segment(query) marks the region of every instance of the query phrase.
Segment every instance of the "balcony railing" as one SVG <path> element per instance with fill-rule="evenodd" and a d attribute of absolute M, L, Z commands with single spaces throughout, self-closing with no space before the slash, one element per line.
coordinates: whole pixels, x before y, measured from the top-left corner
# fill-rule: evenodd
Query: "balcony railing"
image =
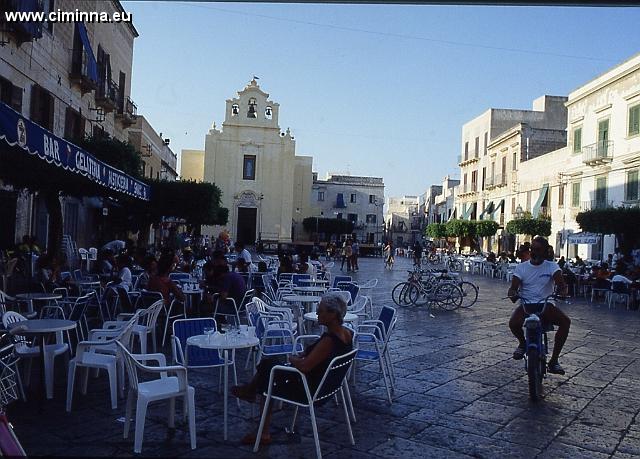
<path fill-rule="evenodd" d="M 461 186 L 462 194 L 473 193 L 477 191 L 477 182 L 471 182 L 473 183 L 464 184 Z"/>
<path fill-rule="evenodd" d="M 583 163 L 593 166 L 609 163 L 612 161 L 613 151 L 613 141 L 599 141 L 596 143 L 584 146 L 582 150 Z"/>
<path fill-rule="evenodd" d="M 613 201 L 602 198 L 604 199 L 599 199 L 586 201 L 582 201 L 580 205 L 580 211 L 587 211 L 597 209 L 601 209 L 606 208 L 613 207 Z"/>
<path fill-rule="evenodd" d="M 113 111 L 117 107 L 117 103 L 119 96 L 119 89 L 115 82 L 109 79 L 108 79 L 98 81 L 98 86 L 95 97 L 96 105 L 101 107 L 108 113 Z"/>
<path fill-rule="evenodd" d="M 129 98 L 131 97 L 126 97 L 121 107 L 119 107 L 116 116 L 126 127 L 136 122 L 137 117 L 137 107 L 135 103 Z"/>
<path fill-rule="evenodd" d="M 459 161 L 459 166 L 465 166 L 472 163 L 479 161 L 479 156 L 475 154 L 470 154 L 464 157 L 460 156 L 458 157 Z"/>
<path fill-rule="evenodd" d="M 498 173 L 500 174 L 495 174 L 493 177 L 493 185 L 497 187 L 501 186 L 505 186 L 507 183 L 507 178 L 506 173 Z"/>
<path fill-rule="evenodd" d="M 89 65 L 89 59 L 88 54 L 81 49 L 74 49 L 72 57 L 72 62 L 70 76 L 71 81 L 80 85 L 81 91 L 83 93 L 96 89 L 97 89 L 97 83 L 90 78 Z"/>
<path fill-rule="evenodd" d="M 539 217 L 547 218 L 551 218 L 551 208 L 549 207 L 541 206 L 540 209 L 538 216 Z"/>

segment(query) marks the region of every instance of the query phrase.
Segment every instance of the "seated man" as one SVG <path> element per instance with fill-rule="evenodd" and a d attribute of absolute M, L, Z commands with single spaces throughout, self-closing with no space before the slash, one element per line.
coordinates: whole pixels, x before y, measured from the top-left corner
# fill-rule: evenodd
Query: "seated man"
<path fill-rule="evenodd" d="M 515 302 L 520 296 L 528 303 L 538 303 L 541 309 L 546 298 L 554 292 L 554 282 L 562 296 L 567 294 L 567 287 L 562 275 L 562 271 L 556 263 L 545 259 L 549 245 L 546 239 L 542 237 L 535 237 L 531 245 L 531 256 L 530 260 L 519 264 L 516 268 L 512 279 L 512 283 L 507 294 Z M 568 335 L 571 321 L 567 315 L 553 304 L 548 304 L 541 318 L 544 322 L 559 326 L 555 336 L 553 352 L 548 364 L 549 373 L 562 374 L 566 373 L 557 360 Z M 518 346 L 513 355 L 514 359 L 519 360 L 523 358 L 526 352 L 525 345 L 525 337 L 523 328 L 525 313 L 521 304 L 514 310 L 509 323 L 510 329 L 519 342 Z"/>
<path fill-rule="evenodd" d="M 242 275 L 235 272 L 230 272 L 226 260 L 218 258 L 212 262 L 212 276 L 211 280 L 212 286 L 212 291 L 219 294 L 217 313 L 223 315 L 236 315 L 236 311 L 231 303 L 226 301 L 229 298 L 233 298 L 236 304 L 236 308 L 240 309 L 242 301 L 246 292 L 246 284 Z"/>

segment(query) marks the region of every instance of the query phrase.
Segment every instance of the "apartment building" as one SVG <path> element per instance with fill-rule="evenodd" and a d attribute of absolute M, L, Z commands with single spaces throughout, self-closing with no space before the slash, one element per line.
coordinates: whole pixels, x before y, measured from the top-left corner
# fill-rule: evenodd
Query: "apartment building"
<path fill-rule="evenodd" d="M 386 235 L 387 239 L 392 241 L 396 247 L 403 247 L 412 245 L 417 240 L 422 240 L 421 228 L 420 201 L 419 196 L 411 195 L 406 195 L 398 197 L 387 197 L 385 204 L 385 213 Z"/>
<path fill-rule="evenodd" d="M 317 173 L 314 173 L 314 177 L 311 198 L 311 204 L 314 209 L 314 216 L 329 218 L 345 219 L 354 223 L 353 235 L 363 244 L 377 246 L 383 242 L 384 221 L 383 217 L 384 195 L 384 179 L 379 177 L 358 176 L 335 174 L 329 173 L 324 180 L 317 179 Z"/>
<path fill-rule="evenodd" d="M 533 209 L 547 207 L 552 220 L 552 235 L 549 241 L 555 245 L 556 254 L 573 257 L 577 254 L 586 259 L 606 259 L 607 254 L 615 252 L 615 239 L 614 235 L 603 235 L 596 245 L 570 244 L 567 236 L 580 230 L 575 220 L 578 212 L 603 207 L 636 206 L 640 204 L 639 176 L 640 164 L 640 56 L 639 53 L 571 92 L 566 103 L 568 118 L 566 127 L 569 145 L 550 154 L 521 165 L 520 176 L 521 180 L 520 187 L 514 198 L 522 208 L 528 207 L 527 202 L 535 201 Z"/>
<path fill-rule="evenodd" d="M 21 114 L 21 116 L 58 137 L 72 143 L 87 135 L 99 136 L 106 134 L 124 141 L 128 139 L 127 129 L 136 121 L 136 107 L 130 96 L 133 49 L 134 40 L 138 34 L 132 23 L 6 23 L 3 15 L 0 24 L 0 100 Z M 46 245 L 48 214 L 39 194 L 18 190 L 6 184 L 0 186 L 0 218 L 3 222 L 0 238 L 0 248 L 9 248 L 25 234 L 34 234 L 42 245 Z M 95 230 L 103 221 L 103 206 L 107 205 L 103 199 L 62 197 L 64 232 L 80 246 L 96 245 L 99 232 Z M 30 2 L 9 0 L 4 6 L 11 10 L 44 10 L 85 11 L 124 12 L 119 1 L 100 2 L 73 0 Z"/>
<path fill-rule="evenodd" d="M 505 214 L 511 211 L 510 204 L 505 197 L 517 188 L 519 164 L 545 154 L 566 145 L 566 97 L 544 95 L 533 101 L 532 110 L 498 109 L 492 108 L 465 124 L 462 129 L 462 153 L 459 158 L 460 173 L 461 181 L 458 196 L 458 218 L 475 220 L 496 217 L 504 224 Z"/>
<path fill-rule="evenodd" d="M 145 116 L 139 115 L 134 124 L 128 129 L 128 139 L 141 156 L 143 163 L 143 168 L 142 175 L 149 178 L 175 181 L 177 177 L 177 155 L 170 149 L 170 139 L 162 137 L 162 133 L 157 133 L 148 121 Z"/>

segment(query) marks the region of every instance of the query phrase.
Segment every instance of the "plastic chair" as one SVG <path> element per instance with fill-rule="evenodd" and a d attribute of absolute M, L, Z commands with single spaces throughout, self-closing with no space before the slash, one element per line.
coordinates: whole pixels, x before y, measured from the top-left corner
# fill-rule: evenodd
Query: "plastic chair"
<path fill-rule="evenodd" d="M 26 402 L 26 398 L 18 366 L 20 359 L 15 352 L 15 345 L 10 334 L 4 333 L 0 338 L 0 379 L 4 379 L 7 376 L 7 372 L 15 374 L 16 381 L 22 400 Z M 10 391 L 14 390 L 8 382 L 9 381 L 4 381 L 2 390 L 6 391 Z M 17 394 L 13 394 L 13 396 L 17 396 Z M 6 397 L 9 394 L 5 394 Z"/>
<path fill-rule="evenodd" d="M 20 307 L 21 304 L 27 306 L 28 310 L 28 306 L 26 301 L 19 300 L 5 293 L 4 291 L 0 290 L 0 309 L 3 313 L 9 310 L 11 310 L 10 307 L 14 307 L 17 311 L 28 319 L 36 318 L 38 312 L 31 312 L 27 311 L 21 312 Z"/>
<path fill-rule="evenodd" d="M 191 275 L 188 273 L 177 272 L 173 272 L 169 274 L 169 279 L 170 279 L 175 282 L 191 281 Z"/>
<path fill-rule="evenodd" d="M 350 352 L 332 359 L 319 385 L 312 394 L 306 376 L 296 368 L 288 366 L 277 366 L 273 367 L 270 374 L 269 387 L 267 392 L 259 428 L 257 433 L 253 451 L 258 451 L 266 418 L 269 412 L 271 400 L 275 400 L 294 405 L 295 409 L 290 431 L 294 431 L 299 407 L 309 408 L 317 458 L 322 458 L 315 414 L 315 407 L 316 403 L 334 396 L 340 394 L 342 402 L 350 443 L 355 446 L 344 389 L 344 382 L 355 357 L 356 349 Z M 296 399 L 285 393 L 281 393 L 274 381 L 276 373 L 290 373 L 298 380 L 304 390 L 305 397 Z"/>
<path fill-rule="evenodd" d="M 233 370 L 234 384 L 237 384 L 237 373 L 234 359 L 229 359 L 225 361 L 220 355 L 219 351 L 215 349 L 206 349 L 195 346 L 187 346 L 187 339 L 192 336 L 204 335 L 204 327 L 212 327 L 217 331 L 217 326 L 216 321 L 212 318 L 192 318 L 190 319 L 179 319 L 173 322 L 173 332 L 171 337 L 172 343 L 172 351 L 173 363 L 179 365 L 183 366 L 188 369 L 215 368 L 223 369 L 226 366 L 231 366 Z M 222 371 L 219 376 L 222 378 Z M 231 355 L 235 355 L 234 351 Z M 218 387 L 222 387 L 221 383 Z"/>
<path fill-rule="evenodd" d="M 302 285 L 301 280 L 310 280 L 312 275 L 308 274 L 293 274 L 291 279 L 293 284 L 298 287 Z"/>
<path fill-rule="evenodd" d="M 351 282 L 353 277 L 349 276 L 338 275 L 333 278 L 333 281 L 331 285 L 332 288 L 337 288 L 339 282 Z"/>
<path fill-rule="evenodd" d="M 67 387 L 66 411 L 70 413 L 72 406 L 76 369 L 80 367 L 85 369 L 81 390 L 83 395 L 86 395 L 88 382 L 89 369 L 106 370 L 108 374 L 112 409 L 117 409 L 117 398 L 118 386 L 122 395 L 124 388 L 124 367 L 121 354 L 115 344 L 120 340 L 130 348 L 133 328 L 138 318 L 137 313 L 122 328 L 114 330 L 91 330 L 91 340 L 78 343 L 75 358 L 69 361 Z"/>
<path fill-rule="evenodd" d="M 610 309 L 613 302 L 613 304 L 624 301 L 628 310 L 631 302 L 631 294 L 628 285 L 624 282 L 619 282 L 615 281 L 617 282 L 612 282 L 611 290 L 608 294 L 608 306 Z"/>
<path fill-rule="evenodd" d="M 191 449 L 196 449 L 195 402 L 195 389 L 188 384 L 187 369 L 182 366 L 167 366 L 164 354 L 152 354 L 132 355 L 122 343 L 118 341 L 116 343 L 122 351 L 129 378 L 129 388 L 127 397 L 123 438 L 128 438 L 133 407 L 133 402 L 136 398 L 136 411 L 134 445 L 134 453 L 141 453 L 147 409 L 149 403 L 161 400 L 169 400 L 169 418 L 168 423 L 170 429 L 175 427 L 175 399 L 180 397 L 183 401 L 184 416 L 188 418 Z M 138 371 L 159 375 L 160 378 L 142 382 L 138 377 Z M 141 364 L 140 361 L 150 361 L 156 361 L 159 366 L 153 367 Z M 176 374 L 170 377 L 169 374 Z"/>
<path fill-rule="evenodd" d="M 63 332 L 56 332 L 56 344 L 45 345 L 43 352 L 44 352 L 45 383 L 47 400 L 53 398 L 54 364 L 54 359 L 59 356 L 63 355 L 69 351 L 69 345 L 63 341 Z M 29 359 L 26 371 L 25 380 L 25 384 L 29 385 L 31 365 L 33 358 L 40 358 L 40 345 L 32 344 L 23 336 L 10 332 L 14 336 L 15 352 L 18 357 Z M 10 324 L 27 320 L 23 315 L 13 311 L 8 311 L 2 315 L 2 323 L 6 329 Z"/>
<path fill-rule="evenodd" d="M 148 336 L 151 334 L 153 351 L 156 352 L 157 346 L 156 332 L 157 324 L 157 320 L 164 307 L 164 301 L 160 299 L 145 309 L 140 309 L 136 311 L 139 315 L 138 323 L 134 327 L 133 332 L 133 336 L 138 338 L 141 353 L 147 353 Z M 124 314 L 119 314 L 116 321 L 109 321 L 104 323 L 103 328 L 119 327 L 121 323 L 125 323 L 134 315 L 129 312 Z"/>
<path fill-rule="evenodd" d="M 389 352 L 389 340 L 397 320 L 397 312 L 393 307 L 385 306 L 381 311 L 378 320 L 366 320 L 357 327 L 354 343 L 359 349 L 355 359 L 371 362 L 378 361 L 387 392 L 389 403 L 392 403 L 391 393 L 395 387 L 395 375 Z M 353 379 L 355 383 L 355 363 L 354 365 Z"/>
<path fill-rule="evenodd" d="M 353 302 L 357 300 L 360 289 L 358 285 L 353 282 L 338 282 L 337 287 L 341 290 L 346 291 L 350 293 L 350 297 L 347 303 L 349 305 L 353 303 Z"/>

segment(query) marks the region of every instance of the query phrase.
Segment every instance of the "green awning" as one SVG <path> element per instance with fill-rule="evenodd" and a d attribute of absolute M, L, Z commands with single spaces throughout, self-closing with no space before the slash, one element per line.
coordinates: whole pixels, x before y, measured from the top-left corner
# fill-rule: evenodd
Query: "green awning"
<path fill-rule="evenodd" d="M 548 191 L 549 185 L 548 183 L 545 183 L 542 188 L 540 192 L 539 196 L 534 206 L 532 214 L 534 218 L 537 218 L 540 212 L 541 205 L 544 200 L 546 196 Z"/>
<path fill-rule="evenodd" d="M 493 209 L 494 207 L 493 200 L 486 205 L 484 210 L 480 216 L 479 217 L 480 220 L 482 220 L 484 216 L 493 213 Z"/>
<path fill-rule="evenodd" d="M 503 212 L 505 201 L 504 199 L 501 199 L 498 205 L 494 209 L 491 213 L 491 219 L 494 220 L 496 219 L 496 213 L 502 209 Z"/>
<path fill-rule="evenodd" d="M 467 207 L 467 208 L 463 213 L 461 217 L 462 220 L 467 220 L 472 212 L 473 208 L 473 204 L 472 204 Z"/>
<path fill-rule="evenodd" d="M 449 221 L 455 219 L 455 218 L 457 211 L 457 207 L 454 207 L 453 211 L 449 217 L 447 221 Z"/>

